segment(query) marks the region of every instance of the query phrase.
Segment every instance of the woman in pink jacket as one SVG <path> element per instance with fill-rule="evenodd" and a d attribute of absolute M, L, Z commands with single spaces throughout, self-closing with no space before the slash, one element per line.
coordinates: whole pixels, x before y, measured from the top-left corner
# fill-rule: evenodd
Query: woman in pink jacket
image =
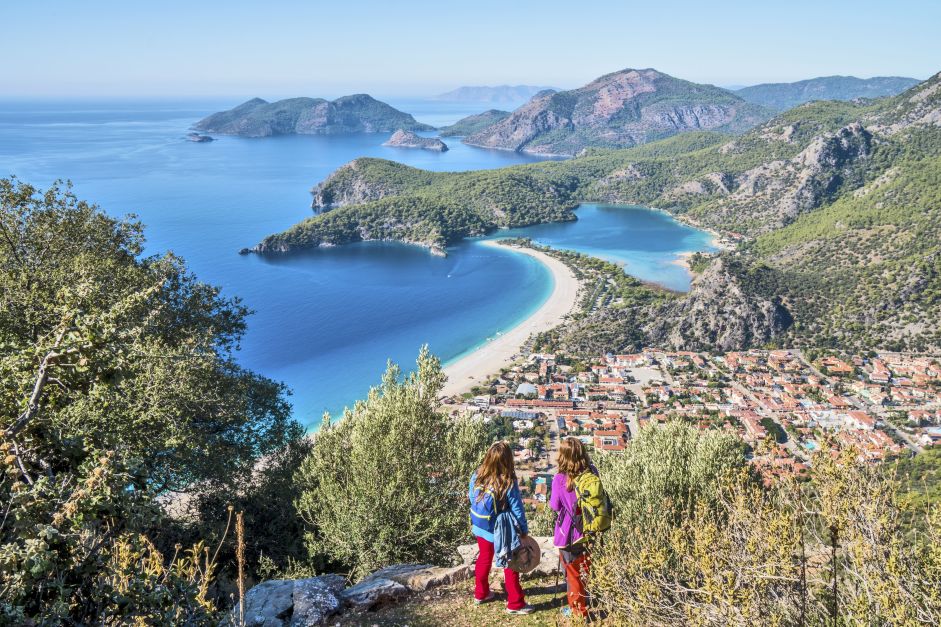
<path fill-rule="evenodd" d="M 559 548 L 566 574 L 568 607 L 566 613 L 573 613 L 583 616 L 587 615 L 585 583 L 587 579 L 590 562 L 590 557 L 584 543 L 579 543 L 583 536 L 580 526 L 576 521 L 581 518 L 574 482 L 582 473 L 594 471 L 584 444 L 578 438 L 568 437 L 561 442 L 559 456 L 559 472 L 554 476 L 551 488 L 550 507 L 558 513 L 556 520 L 554 535 L 554 545 Z"/>

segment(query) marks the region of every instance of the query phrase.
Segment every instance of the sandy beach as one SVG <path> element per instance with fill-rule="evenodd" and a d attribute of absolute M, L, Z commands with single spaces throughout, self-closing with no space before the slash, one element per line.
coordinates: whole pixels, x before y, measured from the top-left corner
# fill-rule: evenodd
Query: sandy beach
<path fill-rule="evenodd" d="M 449 379 L 442 394 L 449 396 L 467 391 L 490 375 L 498 373 L 500 369 L 512 363 L 518 355 L 521 347 L 532 334 L 556 327 L 576 305 L 579 283 L 570 269 L 562 262 L 544 253 L 529 248 L 511 247 L 514 252 L 531 256 L 547 266 L 552 274 L 554 282 L 553 291 L 543 305 L 532 315 L 501 335 L 491 340 L 473 352 L 446 366 L 444 370 Z M 499 246 L 495 241 L 484 241 L 482 245 Z"/>

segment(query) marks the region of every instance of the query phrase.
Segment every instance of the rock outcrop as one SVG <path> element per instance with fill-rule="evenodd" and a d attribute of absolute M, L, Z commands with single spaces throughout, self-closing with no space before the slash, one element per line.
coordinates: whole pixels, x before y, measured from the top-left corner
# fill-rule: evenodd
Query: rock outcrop
<path fill-rule="evenodd" d="M 688 182 L 668 193 L 677 199 L 683 194 L 708 194 L 720 197 L 710 209 L 709 219 L 754 235 L 776 229 L 790 223 L 801 214 L 817 208 L 833 198 L 845 186 L 856 187 L 862 182 L 861 170 L 873 149 L 873 135 L 857 121 L 834 132 L 814 137 L 805 149 L 790 159 L 769 161 L 738 174 L 711 173 L 701 180 Z"/>
<path fill-rule="evenodd" d="M 210 136 L 197 133 L 193 132 L 194 133 L 189 133 L 186 137 L 187 141 L 198 143 L 207 143 L 215 140 Z"/>
<path fill-rule="evenodd" d="M 302 134 L 322 135 L 329 134 L 390 132 L 400 129 L 415 131 L 435 130 L 431 126 L 417 122 L 411 115 L 398 110 L 365 94 L 357 94 L 330 101 L 319 98 L 293 98 L 270 103 L 259 98 L 252 99 L 230 110 L 216 113 L 199 121 L 193 128 L 200 131 L 247 137 L 265 137 L 277 135 Z"/>
<path fill-rule="evenodd" d="M 408 589 L 400 583 L 386 578 L 374 577 L 363 581 L 345 590 L 341 594 L 343 601 L 349 606 L 362 609 L 370 609 L 375 607 L 392 603 L 403 598 L 408 595 Z"/>
<path fill-rule="evenodd" d="M 310 190 L 313 197 L 311 207 L 317 213 L 342 206 L 360 204 L 399 194 L 407 190 L 411 192 L 416 184 L 429 184 L 436 178 L 433 173 L 416 169 L 394 162 L 365 158 L 360 158 L 347 163 L 333 172 L 324 180 Z"/>
<path fill-rule="evenodd" d="M 325 576 L 294 580 L 273 580 L 264 582 L 253 587 L 246 593 L 244 623 L 248 627 L 298 627 L 323 624 L 325 620 L 341 609 L 342 605 L 339 597 L 345 586 L 345 579 L 337 575 L 323 575 Z M 238 608 L 234 608 L 230 618 L 231 624 L 238 625 Z"/>
<path fill-rule="evenodd" d="M 245 599 L 245 626 L 250 627 L 303 627 L 326 624 L 330 618 L 348 608 L 352 610 L 367 610 L 400 601 L 413 594 L 420 594 L 441 586 L 449 585 L 472 578 L 477 544 L 458 547 L 461 564 L 450 567 L 442 567 L 425 564 L 397 564 L 378 570 L 354 585 L 346 587 L 346 577 L 333 574 L 294 580 L 272 580 L 261 583 L 248 590 Z M 542 561 L 535 574 L 550 574 L 556 566 L 558 554 L 552 546 L 552 537 L 535 538 L 543 549 Z M 230 613 L 227 624 L 239 625 L 237 606 Z"/>
<path fill-rule="evenodd" d="M 893 135 L 914 126 L 941 126 L 941 71 L 928 79 L 890 101 L 891 105 L 888 111 L 874 115 L 876 124 L 873 128 L 889 135 Z"/>
<path fill-rule="evenodd" d="M 764 344 L 786 331 L 792 322 L 790 313 L 773 294 L 776 280 L 775 271 L 769 268 L 740 267 L 733 261 L 719 256 L 693 280 L 690 291 L 684 298 L 668 300 L 647 313 L 644 329 L 649 344 L 678 350 L 715 351 L 722 352 L 740 350 Z"/>
<path fill-rule="evenodd" d="M 384 146 L 407 148 L 414 148 L 427 150 L 437 152 L 445 152 L 449 150 L 448 146 L 439 138 L 428 138 L 419 136 L 413 132 L 399 129 L 382 145 Z"/>
<path fill-rule="evenodd" d="M 575 155 L 587 147 L 628 147 L 690 130 L 744 131 L 771 117 L 771 111 L 749 103 L 721 88 L 682 81 L 652 69 L 636 70 L 628 69 L 603 76 L 579 89 L 560 92 L 542 91 L 506 118 L 467 137 L 464 141 L 471 145 L 547 155 Z"/>

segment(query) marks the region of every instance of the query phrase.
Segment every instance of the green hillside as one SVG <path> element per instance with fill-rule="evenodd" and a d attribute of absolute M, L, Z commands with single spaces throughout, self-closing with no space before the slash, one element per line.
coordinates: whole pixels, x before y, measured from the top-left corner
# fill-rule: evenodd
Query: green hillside
<path fill-rule="evenodd" d="M 439 129 L 440 136 L 467 136 L 479 131 L 508 117 L 510 112 L 495 109 L 491 109 L 482 113 L 468 116 L 459 120 L 453 124 Z"/>

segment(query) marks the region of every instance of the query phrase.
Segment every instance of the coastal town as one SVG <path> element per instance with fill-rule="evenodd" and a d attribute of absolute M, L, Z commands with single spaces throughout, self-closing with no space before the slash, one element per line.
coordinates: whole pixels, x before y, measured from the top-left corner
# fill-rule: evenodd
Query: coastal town
<path fill-rule="evenodd" d="M 941 443 L 941 356 L 876 353 L 863 356 L 794 350 L 754 350 L 714 355 L 694 352 L 673 352 L 651 349 L 632 354 L 599 356 L 587 363 L 558 354 L 534 354 L 469 392 L 444 399 L 452 413 L 471 412 L 487 423 L 493 436 L 513 441 L 525 497 L 532 506 L 547 499 L 547 478 L 555 466 L 555 451 L 559 437 L 575 436 L 597 451 L 616 452 L 624 450 L 641 428 L 673 420 L 684 420 L 704 429 L 721 429 L 737 435 L 745 444 L 748 457 L 769 484 L 783 477 L 802 477 L 820 449 L 834 453 L 851 448 L 864 460 L 878 462 L 910 454 Z"/>

